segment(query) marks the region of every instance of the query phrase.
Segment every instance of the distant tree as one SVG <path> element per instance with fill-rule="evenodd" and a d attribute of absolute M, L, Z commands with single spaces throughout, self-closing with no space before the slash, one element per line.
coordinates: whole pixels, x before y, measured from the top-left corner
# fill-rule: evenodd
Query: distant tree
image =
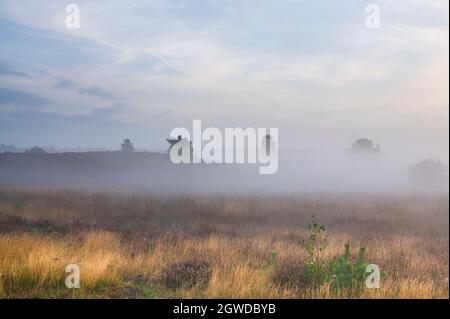
<path fill-rule="evenodd" d="M 33 147 L 25 150 L 25 153 L 38 154 L 45 154 L 46 152 L 43 148 L 36 146 Z"/>
<path fill-rule="evenodd" d="M 130 139 L 126 138 L 128 139 L 124 139 L 122 144 L 121 145 L 121 151 L 124 152 L 132 152 L 134 151 L 134 147 L 130 140 Z"/>
<path fill-rule="evenodd" d="M 381 152 L 381 150 L 380 145 L 367 138 L 359 138 L 353 143 L 352 144 L 349 150 L 351 153 L 368 154 L 377 154 Z"/>
<path fill-rule="evenodd" d="M 432 187 L 441 186 L 445 184 L 447 179 L 446 173 L 446 169 L 445 165 L 441 162 L 436 160 L 426 159 L 420 161 L 416 163 L 410 167 L 409 172 L 412 178 L 419 186 Z"/>
<path fill-rule="evenodd" d="M 182 137 L 181 135 L 177 135 L 179 136 L 175 139 L 176 138 L 168 138 L 165 140 L 169 143 L 169 147 L 167 151 L 169 154 L 171 150 L 177 143 L 179 143 L 185 141 L 187 142 L 187 139 Z M 191 161 L 193 157 L 193 150 L 192 141 L 189 141 L 190 147 L 190 151 Z M 182 149 L 181 147 L 178 151 L 178 155 L 181 156 L 182 154 Z"/>
<path fill-rule="evenodd" d="M 182 136 L 180 134 L 176 139 L 172 138 L 168 138 L 165 140 L 169 143 L 169 147 L 167 151 L 169 153 L 173 146 L 182 140 Z"/>

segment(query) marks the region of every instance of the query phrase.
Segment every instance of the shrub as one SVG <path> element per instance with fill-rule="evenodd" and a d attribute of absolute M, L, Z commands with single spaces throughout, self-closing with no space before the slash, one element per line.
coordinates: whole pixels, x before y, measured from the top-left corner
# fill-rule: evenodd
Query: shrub
<path fill-rule="evenodd" d="M 446 176 L 446 166 L 442 162 L 434 160 L 429 159 L 425 160 L 422 160 L 415 164 L 409 168 L 409 173 L 414 182 L 419 186 L 427 188 L 428 187 L 440 187 L 445 186 L 446 182 L 448 183 L 448 176 Z"/>
<path fill-rule="evenodd" d="M 358 138 L 354 143 L 353 142 L 349 151 L 354 154 L 378 154 L 381 152 L 381 148 L 379 144 L 367 138 Z"/>
<path fill-rule="evenodd" d="M 36 154 L 44 154 L 46 153 L 45 149 L 41 148 L 43 147 L 34 146 L 34 147 L 25 150 L 25 153 Z"/>
<path fill-rule="evenodd" d="M 363 287 L 365 280 L 365 275 L 366 265 L 364 261 L 365 259 L 365 247 L 361 246 L 359 250 L 358 255 L 354 263 L 351 258 L 350 248 L 350 244 L 346 243 L 343 255 L 336 259 L 337 260 L 332 260 L 329 264 L 330 271 L 332 275 L 332 279 L 331 286 L 334 291 L 336 291 L 343 288 L 361 290 Z"/>
<path fill-rule="evenodd" d="M 327 264 L 324 258 L 324 253 L 328 243 L 325 225 L 319 223 L 319 222 L 315 216 L 312 221 L 308 226 L 309 233 L 308 236 L 302 243 L 306 251 L 308 256 L 305 261 L 305 266 L 303 269 L 302 280 L 306 285 L 316 287 L 321 285 L 326 282 L 328 278 L 327 271 Z"/>
<path fill-rule="evenodd" d="M 298 283 L 303 287 L 318 288 L 323 284 L 330 283 L 331 287 L 335 292 L 341 289 L 352 289 L 361 290 L 365 281 L 365 272 L 366 268 L 365 257 L 365 247 L 361 246 L 354 262 L 351 257 L 350 244 L 346 243 L 344 248 L 344 252 L 340 257 L 330 260 L 324 258 L 324 253 L 328 244 L 328 238 L 326 232 L 326 227 L 318 221 L 314 216 L 312 221 L 308 226 L 309 233 L 306 239 L 301 242 L 307 253 L 307 257 L 301 264 L 295 265 L 284 266 L 278 269 L 277 279 L 281 284 L 288 280 L 293 280 L 294 285 Z M 291 279 L 296 275 L 296 279 Z"/>
<path fill-rule="evenodd" d="M 163 284 L 168 288 L 172 289 L 183 288 L 191 288 L 197 286 L 205 286 L 209 282 L 212 271 L 211 263 L 205 259 L 196 257 L 194 258 L 190 258 L 180 262 L 169 265 L 162 273 L 158 281 Z"/>

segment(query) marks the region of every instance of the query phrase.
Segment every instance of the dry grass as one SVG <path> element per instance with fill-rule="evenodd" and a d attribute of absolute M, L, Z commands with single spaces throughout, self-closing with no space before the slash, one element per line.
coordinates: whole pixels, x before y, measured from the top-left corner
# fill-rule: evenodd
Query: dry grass
<path fill-rule="evenodd" d="M 268 298 L 448 298 L 449 234 L 448 196 L 420 197 L 311 195 L 266 197 L 222 195 L 212 196 L 160 196 L 144 194 L 127 195 L 63 190 L 23 189 L 0 189 L 0 298 L 26 298 L 31 297 L 54 298 L 147 298 L 151 297 Z M 299 241 L 306 236 L 306 226 L 314 214 L 328 227 L 329 245 L 326 251 L 326 258 L 332 258 L 341 253 L 345 242 L 350 241 L 355 250 L 360 243 L 367 247 L 368 261 L 378 264 L 387 275 L 381 280 L 381 289 L 364 289 L 361 294 L 352 294 L 347 291 L 334 292 L 326 285 L 314 289 L 302 286 L 298 269 L 306 255 Z M 81 289 L 67 289 L 63 283 L 67 274 L 63 271 L 69 263 L 76 263 L 81 269 Z"/>

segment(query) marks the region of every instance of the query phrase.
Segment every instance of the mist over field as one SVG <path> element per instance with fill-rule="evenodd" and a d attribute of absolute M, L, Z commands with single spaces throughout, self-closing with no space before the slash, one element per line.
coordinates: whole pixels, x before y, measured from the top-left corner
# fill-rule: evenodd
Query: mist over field
<path fill-rule="evenodd" d="M 406 159 L 392 157 L 382 154 L 374 156 L 348 154 L 349 152 L 279 151 L 278 171 L 272 175 L 259 175 L 258 167 L 266 164 L 197 164 L 191 163 L 172 164 L 168 153 L 138 153 L 108 152 L 36 154 L 0 154 L 0 180 L 3 185 L 16 185 L 51 186 L 144 191 L 163 193 L 217 192 L 248 193 L 255 192 L 274 193 L 324 192 L 389 193 L 439 193 L 448 192 L 445 175 L 439 176 L 440 180 L 430 184 L 414 180 L 410 173 L 411 162 Z"/>

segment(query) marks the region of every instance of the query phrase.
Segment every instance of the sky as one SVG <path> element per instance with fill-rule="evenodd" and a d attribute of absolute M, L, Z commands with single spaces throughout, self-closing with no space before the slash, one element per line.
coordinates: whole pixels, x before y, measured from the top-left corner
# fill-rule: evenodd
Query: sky
<path fill-rule="evenodd" d="M 412 153 L 422 157 L 436 157 L 448 163 L 449 141 L 449 79 L 449 4 L 447 0 L 313 1 L 291 0 L 188 0 L 124 0 L 72 1 L 80 7 L 80 29 L 68 29 L 65 24 L 67 1 L 45 0 L 0 0 L 0 143 L 26 147 L 37 145 L 118 149 L 123 138 L 130 138 L 139 149 L 160 150 L 167 148 L 165 139 L 174 127 L 192 128 L 192 120 L 200 119 L 205 127 L 275 127 L 279 129 L 280 148 L 344 149 L 359 137 L 368 137 L 379 143 L 386 152 Z M 379 6 L 380 28 L 368 28 L 366 8 L 370 3 Z"/>

